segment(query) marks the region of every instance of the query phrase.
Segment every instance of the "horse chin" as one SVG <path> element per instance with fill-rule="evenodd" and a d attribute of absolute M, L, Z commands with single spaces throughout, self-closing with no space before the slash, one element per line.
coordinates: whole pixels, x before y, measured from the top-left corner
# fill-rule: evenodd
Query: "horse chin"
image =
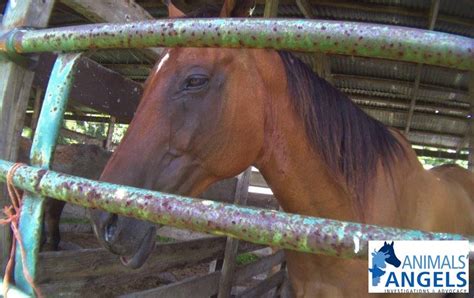
<path fill-rule="evenodd" d="M 144 237 L 137 251 L 133 255 L 127 256 L 121 256 L 120 259 L 123 265 L 132 269 L 137 269 L 143 266 L 143 265 L 153 250 L 155 246 L 155 238 L 156 230 L 153 226 Z"/>

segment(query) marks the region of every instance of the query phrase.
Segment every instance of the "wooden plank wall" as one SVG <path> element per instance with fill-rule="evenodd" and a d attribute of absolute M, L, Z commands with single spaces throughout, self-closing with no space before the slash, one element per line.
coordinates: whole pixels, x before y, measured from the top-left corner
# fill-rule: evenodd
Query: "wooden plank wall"
<path fill-rule="evenodd" d="M 0 72 L 2 76 L 0 83 L 0 124 L 0 158 L 7 160 L 16 161 L 18 152 L 20 135 L 23 127 L 24 119 L 33 78 L 33 72 L 14 62 L 10 61 L 3 57 L 0 57 Z M 54 2 L 53 0 L 25 0 L 23 1 L 14 1 L 12 5 L 8 5 L 2 20 L 1 30 L 7 30 L 23 26 L 40 28 L 46 26 L 50 17 Z M 1 225 L 0 228 L 0 264 L 2 273 L 10 250 L 10 230 L 8 226 Z M 2 189 L 0 196 L 0 208 L 10 203 L 6 191 Z"/>
<path fill-rule="evenodd" d="M 152 254 L 143 267 L 137 270 L 133 270 L 123 266 L 116 255 L 114 255 L 102 248 L 40 253 L 40 266 L 38 274 L 38 283 L 44 295 L 48 297 L 59 293 L 63 296 L 83 297 L 91 294 L 95 297 L 108 294 L 112 286 L 117 285 L 132 284 L 149 277 L 155 277 L 159 273 L 176 268 L 184 268 L 223 257 L 225 248 L 225 237 L 212 237 L 188 241 L 164 244 L 157 244 Z M 246 243 L 240 246 L 240 253 L 252 251 L 263 247 L 255 244 Z"/>

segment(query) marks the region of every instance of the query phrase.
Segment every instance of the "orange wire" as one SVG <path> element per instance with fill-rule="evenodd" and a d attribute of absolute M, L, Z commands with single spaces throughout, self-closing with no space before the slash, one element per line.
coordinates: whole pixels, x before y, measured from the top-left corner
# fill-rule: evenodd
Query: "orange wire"
<path fill-rule="evenodd" d="M 22 195 L 18 189 L 16 189 L 13 183 L 13 176 L 16 170 L 25 164 L 19 163 L 15 163 L 9 170 L 6 177 L 7 190 L 11 201 L 12 205 L 4 207 L 3 212 L 6 218 L 0 220 L 0 224 L 3 225 L 10 224 L 14 236 L 12 240 L 10 255 L 5 272 L 3 288 L 3 293 L 4 297 L 7 297 L 8 290 L 11 283 L 11 278 L 13 275 L 14 263 L 16 247 L 16 241 L 19 245 L 22 263 L 22 269 L 24 276 L 28 283 L 34 291 L 37 297 L 43 297 L 39 288 L 37 288 L 26 266 L 26 254 L 18 228 L 19 218 L 21 211 Z"/>

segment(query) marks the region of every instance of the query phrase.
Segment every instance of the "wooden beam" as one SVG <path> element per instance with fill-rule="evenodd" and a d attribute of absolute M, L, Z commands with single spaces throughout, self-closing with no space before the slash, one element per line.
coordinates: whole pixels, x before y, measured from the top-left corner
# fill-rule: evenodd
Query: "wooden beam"
<path fill-rule="evenodd" d="M 82 104 L 104 113 L 108 114 L 117 118 L 119 122 L 126 123 L 130 121 L 133 116 L 143 91 L 142 85 L 129 79 L 125 78 L 119 74 L 104 67 L 89 58 L 84 57 L 78 62 L 76 75 L 74 84 L 70 94 L 71 99 Z M 39 88 L 46 89 L 52 67 L 56 56 L 52 54 L 46 53 L 40 55 L 40 60 L 36 68 L 34 86 Z"/>
<path fill-rule="evenodd" d="M 279 0 L 267 0 L 265 1 L 264 16 L 266 18 L 276 18 L 278 14 Z"/>
<path fill-rule="evenodd" d="M 409 133 L 415 108 L 416 101 L 416 97 L 418 92 L 419 87 L 421 78 L 422 66 L 422 64 L 417 64 L 415 82 L 411 90 L 411 97 L 409 110 L 407 118 L 406 125 L 404 131 L 405 135 Z"/>
<path fill-rule="evenodd" d="M 230 297 L 234 276 L 236 266 L 236 262 L 237 252 L 239 244 L 239 240 L 231 237 L 227 237 L 226 245 L 225 254 L 222 266 L 219 284 L 218 294 L 217 298 L 225 298 Z M 243 172 L 243 173 L 239 175 L 237 183 L 235 196 L 234 200 L 234 204 L 239 205 L 246 205 L 248 196 L 248 191 L 251 172 L 251 166 Z"/>
<path fill-rule="evenodd" d="M 5 160 L 16 161 L 18 152 L 20 136 L 23 127 L 25 114 L 28 102 L 34 74 L 30 71 L 17 64 L 2 57 L 0 60 L 0 71 L 2 78 L 0 82 L 0 158 Z M 4 13 L 2 20 L 1 30 L 10 30 L 17 27 L 33 27 L 37 28 L 46 27 L 54 4 L 54 0 L 45 0 L 41 1 L 29 0 L 22 1 L 10 1 Z M 10 230 L 8 225 L 1 225 L 0 230 L 0 270 L 2 273 L 7 260 L 10 249 Z M 7 192 L 4 189 L 0 194 L 0 208 L 9 203 Z"/>
<path fill-rule="evenodd" d="M 119 296 L 119 298 L 144 298 L 148 297 L 152 298 L 157 297 L 164 298 L 187 297 L 208 297 L 216 294 L 219 282 L 220 272 L 214 272 L 203 276 L 192 277 L 179 281 L 175 283 L 144 291 Z"/>
<path fill-rule="evenodd" d="M 178 297 L 208 297 L 216 294 L 219 284 L 220 272 L 213 272 L 206 275 L 188 278 L 175 283 L 148 290 L 127 294 L 119 297 L 123 298 L 148 297 L 167 297 L 171 298 Z M 269 270 L 274 266 L 280 264 L 284 259 L 284 253 L 282 249 L 275 254 L 265 257 L 257 261 L 238 268 L 235 271 L 236 283 L 240 283 L 253 276 Z M 269 283 L 264 281 L 264 284 Z"/>
<path fill-rule="evenodd" d="M 95 138 L 86 134 L 84 134 L 64 128 L 63 127 L 60 131 L 60 135 L 64 137 L 70 138 L 78 141 L 81 143 L 88 144 L 92 144 L 97 145 L 101 147 L 103 146 L 105 140 L 101 139 Z"/>
<path fill-rule="evenodd" d="M 144 9 L 133 0 L 124 1 L 122 0 L 103 0 L 99 1 L 95 0 L 60 0 L 62 4 L 66 5 L 92 22 L 101 23 L 105 22 L 112 23 L 118 23 L 140 21 L 153 19 L 153 17 Z M 157 48 L 155 49 L 146 49 L 134 50 L 142 53 L 152 61 L 156 61 L 161 54 L 162 50 Z"/>
<path fill-rule="evenodd" d="M 310 1 L 306 0 L 296 0 L 296 3 L 299 9 L 305 17 L 306 18 L 311 19 L 315 18 L 312 7 Z"/>
<path fill-rule="evenodd" d="M 416 98 L 420 83 L 423 64 L 419 63 L 417 65 L 415 81 L 411 96 L 411 101 L 408 115 L 406 125 L 404 132 L 405 134 L 409 133 L 412 121 L 413 115 L 415 110 Z M 432 0 L 429 15 L 428 30 L 433 30 L 435 25 L 436 20 L 439 12 L 440 0 Z"/>
<path fill-rule="evenodd" d="M 48 283 L 52 281 L 61 281 L 63 282 L 82 279 L 92 279 L 99 276 L 127 274 L 135 270 L 123 266 L 120 262 L 117 255 L 115 255 L 102 248 L 88 249 L 77 251 L 68 251 L 48 252 L 40 253 L 40 265 L 37 284 Z M 183 267 L 207 261 L 218 256 L 223 256 L 225 243 L 224 237 L 213 237 L 195 240 L 162 244 L 157 244 L 147 261 L 139 271 L 158 272 L 163 272 L 171 268 Z"/>
<path fill-rule="evenodd" d="M 39 88 L 36 88 L 35 93 L 33 110 L 33 114 L 32 114 L 30 126 L 33 131 L 35 131 L 39 117 L 40 111 L 41 111 L 43 96 L 43 89 Z"/>
<path fill-rule="evenodd" d="M 283 250 L 278 250 L 276 253 L 262 258 L 254 262 L 241 266 L 237 269 L 237 273 L 235 275 L 235 283 L 240 284 L 245 282 L 252 277 L 257 275 L 263 273 L 270 271 L 273 267 L 278 265 L 282 263 L 285 259 L 285 255 Z"/>
<path fill-rule="evenodd" d="M 259 283 L 253 287 L 251 287 L 239 295 L 236 296 L 239 298 L 243 298 L 260 297 L 283 282 L 285 275 L 285 271 L 279 271 L 263 281 Z"/>
<path fill-rule="evenodd" d="M 115 127 L 116 119 L 115 117 L 111 117 L 108 125 L 106 142 L 105 143 L 105 148 L 106 150 L 110 150 L 112 148 L 113 144 L 113 138 Z"/>
<path fill-rule="evenodd" d="M 428 30 L 434 30 L 435 24 L 438 17 L 440 4 L 440 0 L 431 0 L 430 13 L 429 12 Z"/>

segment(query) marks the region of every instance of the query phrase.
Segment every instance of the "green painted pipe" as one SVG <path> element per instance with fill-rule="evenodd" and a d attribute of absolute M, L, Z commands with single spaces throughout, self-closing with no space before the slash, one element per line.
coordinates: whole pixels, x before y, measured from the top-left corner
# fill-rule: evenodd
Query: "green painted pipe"
<path fill-rule="evenodd" d="M 8 32 L 0 37 L 0 52 L 9 53 L 23 53 L 61 51 L 82 51 L 90 49 L 162 47 L 219 47 L 242 48 L 265 48 L 328 53 L 390 59 L 428 64 L 474 71 L 474 39 L 445 33 L 395 26 L 376 24 L 349 22 L 291 19 L 216 19 L 168 19 L 122 24 L 102 24 L 86 25 L 40 30 L 16 30 Z"/>
<path fill-rule="evenodd" d="M 46 92 L 30 154 L 31 163 L 45 169 L 49 168 L 53 154 L 66 107 L 69 97 L 69 92 L 72 87 L 76 63 L 80 59 L 81 53 L 59 54 L 52 71 Z M 44 197 L 34 193 L 30 193 L 24 196 L 22 206 L 19 229 L 25 251 L 25 264 L 31 277 L 35 279 L 37 270 L 41 236 L 43 224 L 44 204 Z M 17 286 L 26 293 L 30 295 L 34 295 L 34 291 L 27 281 L 23 271 L 23 262 L 19 246 L 17 246 L 15 265 L 15 281 Z"/>
<path fill-rule="evenodd" d="M 474 248 L 474 239 L 461 235 L 442 233 L 436 233 L 377 226 L 312 217 L 222 203 L 213 201 L 189 198 L 181 196 L 85 179 L 29 166 L 20 166 L 13 175 L 13 182 L 16 186 L 25 190 L 90 208 L 99 208 L 109 212 L 171 226 L 219 235 L 225 235 L 251 242 L 304 252 L 349 258 L 366 258 L 368 240 L 460 240 L 467 239 L 471 241 L 471 249 Z M 4 181 L 12 163 L 0 159 L 0 181 Z M 471 258 L 474 258 L 474 252 L 471 251 Z"/>

